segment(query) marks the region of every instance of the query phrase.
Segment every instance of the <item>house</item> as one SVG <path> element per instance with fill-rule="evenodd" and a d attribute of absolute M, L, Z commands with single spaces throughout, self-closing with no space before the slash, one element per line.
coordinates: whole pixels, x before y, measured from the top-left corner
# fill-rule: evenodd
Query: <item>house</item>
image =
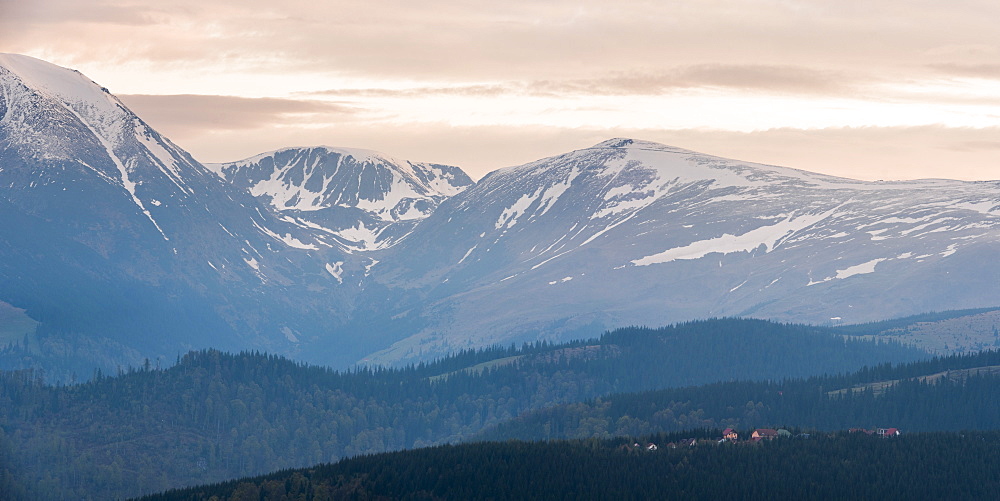
<path fill-rule="evenodd" d="M 764 439 L 769 440 L 779 437 L 777 430 L 771 429 L 757 429 L 751 434 L 751 439 L 757 439 L 757 441 Z"/>
<path fill-rule="evenodd" d="M 884 437 L 891 437 L 901 435 L 900 431 L 896 428 L 891 428 L 885 429 L 881 428 L 877 430 L 877 435 Z"/>
<path fill-rule="evenodd" d="M 648 443 L 646 446 L 646 450 L 649 451 L 656 451 L 658 448 L 656 444 L 652 443 Z"/>
<path fill-rule="evenodd" d="M 734 429 L 730 428 L 726 428 L 723 432 L 723 440 L 728 441 L 734 442 L 738 440 L 738 433 Z"/>

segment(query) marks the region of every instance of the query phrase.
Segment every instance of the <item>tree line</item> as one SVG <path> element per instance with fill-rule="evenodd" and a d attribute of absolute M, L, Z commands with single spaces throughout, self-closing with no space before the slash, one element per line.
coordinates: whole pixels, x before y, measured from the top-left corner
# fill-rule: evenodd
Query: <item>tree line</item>
<path fill-rule="evenodd" d="M 600 339 L 555 345 L 546 343 L 463 352 L 436 362 L 395 369 L 365 367 L 342 371 L 300 364 L 281 357 L 255 352 L 233 354 L 210 350 L 188 353 L 167 369 L 150 362 L 112 375 L 97 373 L 86 384 L 48 385 L 41 373 L 29 370 L 0 373 L 0 479 L 9 479 L 10 492 L 26 492 L 25 499 L 110 499 L 326 462 L 362 454 L 453 443 L 539 408 L 585 401 L 602 395 L 738 380 L 769 380 L 853 371 L 862 366 L 917 360 L 925 354 L 896 344 L 850 341 L 810 327 L 749 320 L 721 319 L 683 324 L 660 329 L 630 328 L 609 332 Z M 489 367 L 488 361 L 517 356 L 516 363 Z M 486 363 L 482 371 L 464 369 Z M 762 346 L 771 347 L 768 353 L 755 352 Z"/>

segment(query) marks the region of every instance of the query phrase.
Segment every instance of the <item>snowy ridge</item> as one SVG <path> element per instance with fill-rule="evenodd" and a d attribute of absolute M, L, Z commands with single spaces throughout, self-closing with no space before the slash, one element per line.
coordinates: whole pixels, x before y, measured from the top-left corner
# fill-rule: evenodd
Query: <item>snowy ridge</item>
<path fill-rule="evenodd" d="M 715 211 L 714 207 L 780 203 L 789 189 L 799 190 L 834 201 L 831 206 L 791 211 L 798 216 L 777 213 L 767 215 L 763 218 L 780 222 L 739 233 L 722 233 L 633 259 L 630 265 L 645 266 L 683 259 L 697 259 L 711 253 L 748 252 L 763 245 L 767 253 L 781 242 L 834 214 L 834 207 L 851 200 L 869 197 L 869 193 L 894 193 L 892 198 L 907 197 L 915 191 L 930 190 L 937 194 L 951 190 L 969 194 L 970 183 L 941 180 L 872 183 L 816 174 L 788 168 L 733 161 L 654 143 L 627 139 L 612 139 L 589 148 L 494 172 L 482 181 L 480 187 L 493 195 L 507 192 L 512 199 L 501 209 L 493 226 L 494 230 L 507 232 L 521 223 L 545 216 L 574 183 L 578 183 L 570 197 L 574 206 L 567 208 L 577 215 L 571 228 L 553 237 L 551 244 L 534 245 L 528 254 L 534 269 L 590 243 L 625 224 L 647 209 L 661 211 L 669 207 L 691 213 Z M 1000 215 L 995 186 L 981 185 L 976 187 L 995 196 L 990 199 L 962 199 L 933 202 L 935 209 L 962 209 L 986 215 Z M 919 218 L 920 224 L 899 229 L 901 236 L 920 235 L 932 228 L 936 231 L 955 230 L 954 226 L 941 226 L 949 219 Z M 840 238 L 849 233 L 816 231 L 807 233 L 810 238 Z M 867 231 L 874 240 L 885 239 L 890 227 Z M 533 191 L 517 194 L 515 187 L 535 185 Z M 685 207 L 675 205 L 680 198 L 688 201 Z M 835 216 L 850 219 L 850 211 Z M 807 214 L 823 214 L 818 219 Z"/>
<path fill-rule="evenodd" d="M 30 57 L 10 54 L 0 54 L 0 65 L 13 73 L 28 88 L 58 102 L 94 135 L 116 167 L 119 175 L 117 183 L 127 191 L 132 200 L 165 240 L 170 240 L 136 193 L 137 183 L 131 179 L 129 167 L 116 152 L 124 143 L 122 136 L 130 114 L 119 101 L 79 72 L 59 67 Z"/>
<path fill-rule="evenodd" d="M 232 346 L 261 347 L 350 363 L 367 356 L 386 363 L 438 357 L 448 350 L 536 339 L 562 340 L 594 336 L 607 329 L 627 325 L 661 325 L 710 316 L 744 316 L 800 322 L 863 322 L 929 311 L 1000 306 L 1000 182 L 935 181 L 865 182 L 728 159 L 648 142 L 622 138 L 492 173 L 476 184 L 458 168 L 400 160 L 368 150 L 324 147 L 280 149 L 237 162 L 211 165 L 210 172 L 79 73 L 20 56 L 0 55 L 0 153 L 14 161 L 0 166 L 7 233 L 1 240 L 0 293 L 36 291 L 32 299 L 43 311 L 69 276 L 108 311 L 123 311 L 129 322 L 164 339 L 162 352 L 222 339 Z M 100 295 L 108 286 L 140 295 L 135 302 Z M 141 324 L 149 318 L 193 321 L 185 326 Z"/>
<path fill-rule="evenodd" d="M 607 328 L 638 323 L 655 325 L 708 316 L 735 315 L 812 322 L 863 322 L 943 308 L 981 307 L 1000 304 L 1000 269 L 993 256 L 1000 251 L 1000 183 L 935 180 L 866 182 L 716 157 L 648 142 L 616 138 L 591 147 L 492 172 L 441 207 L 398 246 L 384 249 L 376 278 L 403 287 L 427 287 L 432 303 L 399 306 L 410 318 L 419 310 L 427 326 L 372 356 L 373 360 L 389 361 L 442 354 L 452 347 L 512 340 L 515 332 L 544 332 L 552 337 L 576 335 L 595 324 Z"/>
<path fill-rule="evenodd" d="M 374 251 L 394 245 L 406 237 L 416 224 L 431 214 L 441 202 L 472 185 L 472 180 L 459 168 L 400 160 L 369 150 L 320 146 L 308 148 L 286 148 L 258 155 L 238 162 L 206 165 L 209 169 L 222 179 L 264 201 L 275 215 L 308 231 L 317 242 L 349 253 Z"/>
<path fill-rule="evenodd" d="M 237 162 L 205 165 L 226 181 L 245 186 L 255 196 L 268 198 L 276 210 L 316 211 L 335 206 L 361 208 L 386 221 L 422 219 L 428 215 L 433 208 L 418 207 L 421 201 L 435 202 L 457 194 L 473 183 L 457 168 L 400 160 L 369 150 L 321 146 L 306 148 L 286 148 L 261 154 Z"/>

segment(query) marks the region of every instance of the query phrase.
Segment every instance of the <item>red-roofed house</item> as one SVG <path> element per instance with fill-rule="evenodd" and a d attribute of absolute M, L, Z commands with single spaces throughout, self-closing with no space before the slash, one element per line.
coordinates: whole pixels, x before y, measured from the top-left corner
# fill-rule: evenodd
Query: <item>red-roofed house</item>
<path fill-rule="evenodd" d="M 770 440 L 778 437 L 779 435 L 777 431 L 773 429 L 756 429 L 751 436 L 752 439 L 765 439 Z"/>

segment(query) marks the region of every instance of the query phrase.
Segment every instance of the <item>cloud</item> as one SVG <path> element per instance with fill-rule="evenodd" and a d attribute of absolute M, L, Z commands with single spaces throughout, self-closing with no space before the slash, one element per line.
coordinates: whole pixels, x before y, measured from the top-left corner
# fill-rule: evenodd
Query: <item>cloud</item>
<path fill-rule="evenodd" d="M 325 71 L 358 77 L 450 81 L 560 81 L 591 78 L 615 72 L 660 75 L 674 67 L 691 68 L 688 74 L 674 77 L 713 81 L 729 87 L 740 77 L 757 86 L 768 84 L 768 68 L 815 68 L 837 72 L 852 71 L 896 77 L 938 63 L 988 64 L 992 55 L 984 47 L 996 47 L 1000 41 L 994 22 L 1000 15 L 1000 4 L 960 0 L 942 3 L 893 0 L 881 2 L 807 0 L 792 2 L 765 0 L 723 0 L 707 2 L 516 0 L 505 2 L 428 0 L 367 2 L 358 0 L 264 2 L 260 0 L 178 0 L 153 5 L 122 0 L 0 0 L 6 29 L 1 36 L 10 50 L 57 54 L 78 63 L 111 59 L 153 64 L 223 66 L 237 62 L 257 71 Z M 783 74 L 784 82 L 794 88 L 817 87 L 813 74 Z"/>
<path fill-rule="evenodd" d="M 981 179 L 995 140 L 995 129 L 866 127 L 807 129 L 829 125 L 990 124 L 997 93 L 988 85 L 974 87 L 925 85 L 964 78 L 1000 80 L 998 63 L 1000 3 L 977 0 L 932 1 L 722 0 L 687 2 L 572 0 L 451 1 L 441 0 L 328 1 L 190 0 L 150 3 L 131 0 L 0 0 L 0 47 L 76 68 L 117 93 L 149 122 L 202 159 L 226 161 L 268 148 L 311 143 L 366 147 L 416 159 L 459 164 L 480 172 L 595 143 L 612 136 L 631 135 L 724 155 L 863 177 L 907 177 L 914 171 Z M 730 132 L 692 128 L 703 123 L 717 128 L 770 128 L 762 132 Z M 221 96 L 231 92 L 246 96 L 279 96 L 254 99 Z M 873 112 L 852 112 L 862 100 Z"/>
<path fill-rule="evenodd" d="M 684 89 L 719 88 L 776 93 L 839 94 L 851 91 L 858 76 L 848 76 L 837 72 L 790 66 L 767 65 L 702 64 L 680 67 L 656 73 L 625 73 L 604 78 L 562 81 L 536 82 L 528 85 L 529 89 L 548 90 L 557 93 L 573 93 L 611 95 L 657 95 Z"/>
<path fill-rule="evenodd" d="M 302 128 L 292 127 L 262 127 L 255 129 L 210 131 L 175 141 L 201 161 L 227 162 L 287 146 L 322 145 L 367 148 L 402 158 L 460 166 L 476 179 L 495 169 L 520 164 L 590 146 L 612 137 L 630 137 L 649 140 L 732 159 L 789 167 L 862 180 L 937 178 L 988 180 L 1000 178 L 995 166 L 1000 127 L 980 128 L 958 128 L 938 126 L 902 127 L 839 127 L 819 129 L 781 128 L 749 132 L 702 129 L 645 129 L 622 127 L 585 127 L 577 128 L 538 126 L 456 126 L 444 123 L 349 123 Z"/>
<path fill-rule="evenodd" d="M 356 108 L 336 103 L 276 98 L 248 98 L 229 96 L 191 95 L 118 95 L 120 99 L 131 109 L 150 123 L 167 128 L 184 128 L 195 132 L 201 129 L 224 130 L 241 130 L 282 124 L 303 122 L 302 115 L 322 115 L 327 121 L 332 117 L 342 120 L 358 111 Z"/>
<path fill-rule="evenodd" d="M 1000 144 L 995 139 L 1000 133 L 1000 127 L 973 128 L 927 125 L 907 127 L 836 127 L 817 129 L 779 128 L 745 133 L 741 132 L 692 129 L 669 131 L 649 131 L 653 139 L 673 143 L 686 148 L 731 158 L 796 168 L 856 179 L 871 180 L 881 179 L 888 180 L 939 178 L 970 180 L 995 180 L 1000 178 L 995 166 L 996 151 Z"/>
<path fill-rule="evenodd" d="M 331 89 L 320 91 L 299 93 L 308 96 L 331 96 L 347 98 L 358 97 L 379 97 L 402 98 L 419 97 L 428 95 L 483 96 L 490 97 L 521 93 L 523 86 L 516 83 L 495 84 L 457 85 L 445 86 L 421 86 L 398 88 L 351 88 Z"/>
<path fill-rule="evenodd" d="M 969 77 L 991 79 L 1000 79 L 1000 64 L 972 64 L 950 63 L 927 64 L 927 67 L 939 73 L 951 76 Z"/>
<path fill-rule="evenodd" d="M 952 142 L 947 145 L 948 149 L 959 152 L 975 152 L 994 153 L 998 150 L 1000 150 L 1000 141 L 992 140 L 961 140 Z"/>
<path fill-rule="evenodd" d="M 866 80 L 859 75 L 850 75 L 808 68 L 771 65 L 737 65 L 707 64 L 681 67 L 655 73 L 619 73 L 597 78 L 556 80 L 510 81 L 491 84 L 398 87 L 394 88 L 346 88 L 304 93 L 313 96 L 334 96 L 342 98 L 362 97 L 417 98 L 422 96 L 439 95 L 474 97 L 533 96 L 547 97 L 592 95 L 611 96 L 636 95 L 660 95 L 695 89 L 724 89 L 764 93 L 789 94 L 856 95 L 861 88 L 880 82 L 874 78 Z"/>
<path fill-rule="evenodd" d="M 91 23 L 109 25 L 148 26 L 156 23 L 156 19 L 164 10 L 133 3 L 125 3 L 113 0 L 38 0 L 34 1 L 12 0 L 0 0 L 0 23 L 5 19 L 7 23 L 19 25 L 22 29 L 32 25 L 49 25 L 69 23 Z"/>

